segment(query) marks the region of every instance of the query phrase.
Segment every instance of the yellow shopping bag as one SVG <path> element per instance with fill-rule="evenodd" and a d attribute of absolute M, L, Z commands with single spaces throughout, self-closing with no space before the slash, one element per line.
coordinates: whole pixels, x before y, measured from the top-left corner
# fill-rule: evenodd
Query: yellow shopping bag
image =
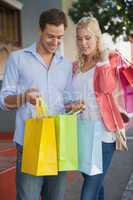
<path fill-rule="evenodd" d="M 22 172 L 38 176 L 47 175 L 56 175 L 58 174 L 57 167 L 57 155 L 56 144 L 55 127 L 54 118 L 52 117 L 41 116 L 46 113 L 46 109 L 44 109 L 44 105 L 43 104 L 42 99 L 38 98 L 37 100 L 36 107 L 36 114 L 35 118 L 29 119 L 27 119 L 25 124 L 24 143 L 23 147 L 22 164 Z"/>

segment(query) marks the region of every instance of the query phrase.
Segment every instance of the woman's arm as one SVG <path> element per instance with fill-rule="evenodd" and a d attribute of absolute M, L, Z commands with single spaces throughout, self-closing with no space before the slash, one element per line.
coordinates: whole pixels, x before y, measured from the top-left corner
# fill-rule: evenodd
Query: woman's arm
<path fill-rule="evenodd" d="M 110 62 L 109 61 L 105 63 L 98 63 L 96 72 L 97 78 L 98 83 L 97 83 L 100 90 L 100 92 L 105 93 L 103 94 L 110 93 L 111 93 L 116 89 L 117 85 L 118 75 L 117 77 L 117 72 L 116 68 L 112 66 Z"/>

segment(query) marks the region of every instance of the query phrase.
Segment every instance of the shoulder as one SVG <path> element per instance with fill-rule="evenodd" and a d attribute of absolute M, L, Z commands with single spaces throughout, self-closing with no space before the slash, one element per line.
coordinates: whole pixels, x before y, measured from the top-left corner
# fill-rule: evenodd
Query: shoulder
<path fill-rule="evenodd" d="M 104 71 L 110 68 L 111 66 L 110 61 L 108 60 L 104 61 L 99 61 L 97 62 L 95 67 L 96 71 Z"/>
<path fill-rule="evenodd" d="M 15 51 L 14 51 L 10 53 L 9 58 L 9 60 L 16 61 L 17 62 L 22 56 L 23 58 L 24 53 L 24 49 L 20 49 Z"/>

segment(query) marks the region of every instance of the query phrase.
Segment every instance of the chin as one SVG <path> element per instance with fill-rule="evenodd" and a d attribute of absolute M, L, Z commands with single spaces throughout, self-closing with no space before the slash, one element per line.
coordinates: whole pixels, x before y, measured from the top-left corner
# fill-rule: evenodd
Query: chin
<path fill-rule="evenodd" d="M 48 49 L 47 51 L 50 53 L 55 53 L 56 51 L 56 49 Z"/>
<path fill-rule="evenodd" d="M 87 56 L 88 56 L 92 53 L 88 52 L 82 52 L 82 55 Z"/>
<path fill-rule="evenodd" d="M 53 53 L 56 52 L 57 48 L 52 48 L 48 50 L 50 51 L 49 52 Z"/>

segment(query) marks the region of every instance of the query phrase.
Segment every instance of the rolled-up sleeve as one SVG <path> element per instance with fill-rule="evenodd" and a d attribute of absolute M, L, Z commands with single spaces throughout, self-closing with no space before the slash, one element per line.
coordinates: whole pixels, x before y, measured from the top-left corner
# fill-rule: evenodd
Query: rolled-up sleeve
<path fill-rule="evenodd" d="M 4 98 L 10 95 L 17 95 L 18 91 L 17 92 L 17 87 L 19 78 L 18 67 L 17 60 L 14 55 L 13 52 L 9 57 L 6 64 L 4 78 L 3 77 L 2 87 L 0 93 L 0 107 L 5 110 L 8 110 L 5 105 L 4 99 L 6 99 Z"/>

